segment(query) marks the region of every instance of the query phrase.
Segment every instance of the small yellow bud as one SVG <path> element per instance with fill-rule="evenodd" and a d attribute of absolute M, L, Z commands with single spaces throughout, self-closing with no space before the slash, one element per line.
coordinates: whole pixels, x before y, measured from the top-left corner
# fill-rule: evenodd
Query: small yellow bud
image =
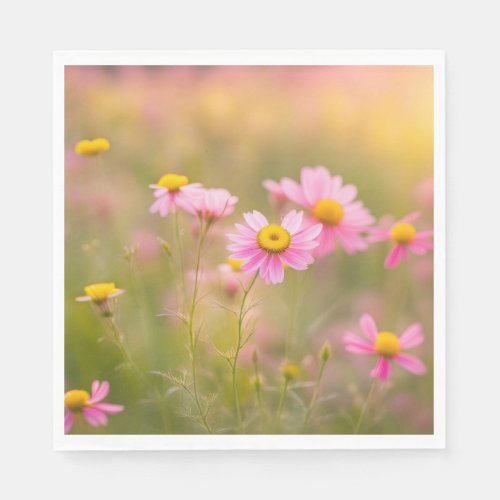
<path fill-rule="evenodd" d="M 286 363 L 282 368 L 282 373 L 286 381 L 291 381 L 296 380 L 300 373 L 300 368 L 298 365 L 291 363 Z"/>

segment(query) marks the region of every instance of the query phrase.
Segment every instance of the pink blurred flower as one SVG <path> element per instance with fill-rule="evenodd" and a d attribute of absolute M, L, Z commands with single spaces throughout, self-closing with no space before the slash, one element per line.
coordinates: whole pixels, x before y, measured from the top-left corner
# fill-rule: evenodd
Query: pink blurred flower
<path fill-rule="evenodd" d="M 284 202 L 288 199 L 280 183 L 273 180 L 268 179 L 263 181 L 262 185 L 269 193 L 270 199 L 275 202 L 280 203 Z"/>
<path fill-rule="evenodd" d="M 197 214 L 207 219 L 215 219 L 228 216 L 234 212 L 234 207 L 238 200 L 236 196 L 231 195 L 229 191 L 221 188 L 211 188 L 207 189 L 201 189 L 201 195 L 193 198 L 191 206 L 186 210 L 193 214 Z"/>
<path fill-rule="evenodd" d="M 337 242 L 350 254 L 367 249 L 368 245 L 362 234 L 375 220 L 361 201 L 354 201 L 357 194 L 357 188 L 353 185 L 342 185 L 342 177 L 333 175 L 323 166 L 303 167 L 301 171 L 301 184 L 289 178 L 282 179 L 280 185 L 288 199 L 305 207 L 310 210 L 308 224 L 322 223 L 322 230 L 318 238 L 319 246 L 317 250 L 317 255 L 322 256 L 335 251 Z"/>
<path fill-rule="evenodd" d="M 344 347 L 349 352 L 364 355 L 374 355 L 379 358 L 374 368 L 370 373 L 372 377 L 376 377 L 383 381 L 387 380 L 390 376 L 392 367 L 390 361 L 394 361 L 407 370 L 417 375 L 424 375 L 427 371 L 425 366 L 419 358 L 410 354 L 401 353 L 401 349 L 407 349 L 415 347 L 421 344 L 424 340 L 422 332 L 422 326 L 418 323 L 414 323 L 407 328 L 400 337 L 391 332 L 383 331 L 378 331 L 377 326 L 373 318 L 369 314 L 364 314 L 360 319 L 359 323 L 363 333 L 368 340 L 363 339 L 351 332 L 347 332 L 343 338 Z"/>
<path fill-rule="evenodd" d="M 92 382 L 91 394 L 84 390 L 71 390 L 65 393 L 64 399 L 65 411 L 64 429 L 65 433 L 69 433 L 73 426 L 75 419 L 82 416 L 92 427 L 107 426 L 107 414 L 113 415 L 122 412 L 125 406 L 102 402 L 107 396 L 109 392 L 109 381 L 100 382 L 96 380 Z"/>
<path fill-rule="evenodd" d="M 201 184 L 197 183 L 189 184 L 189 180 L 186 176 L 174 174 L 166 174 L 155 184 L 151 184 L 149 187 L 154 190 L 154 195 L 156 199 L 148 211 L 152 214 L 159 212 L 160 216 L 165 217 L 171 213 L 175 213 L 177 207 L 192 213 L 194 202 L 202 196 Z"/>
<path fill-rule="evenodd" d="M 243 214 L 248 226 L 235 224 L 241 234 L 227 234 L 228 238 L 234 243 L 226 247 L 234 254 L 230 255 L 230 259 L 241 259 L 246 260 L 241 269 L 251 274 L 258 270 L 262 279 L 267 283 L 277 284 L 282 282 L 284 278 L 284 266 L 287 265 L 298 270 L 305 270 L 314 260 L 309 251 L 317 247 L 319 243 L 315 239 L 321 231 L 321 225 L 317 224 L 302 230 L 303 213 L 293 210 L 283 217 L 281 224 L 270 224 L 264 215 L 257 211 Z"/>
<path fill-rule="evenodd" d="M 407 258 L 411 252 L 417 255 L 423 255 L 433 249 L 433 244 L 429 239 L 433 234 L 433 230 L 426 230 L 421 232 L 417 232 L 415 227 L 412 223 L 421 215 L 417 212 L 413 212 L 390 226 L 391 227 L 383 227 L 385 224 L 377 228 L 371 228 L 368 241 L 372 242 L 387 241 L 393 241 L 395 245 L 388 254 L 384 264 L 386 268 L 393 268 L 399 265 L 403 259 Z"/>
<path fill-rule="evenodd" d="M 228 295 L 235 295 L 242 287 L 246 287 L 249 283 L 250 279 L 250 275 L 242 271 L 243 260 L 228 259 L 227 263 L 221 264 L 218 267 L 221 283 L 223 288 Z"/>

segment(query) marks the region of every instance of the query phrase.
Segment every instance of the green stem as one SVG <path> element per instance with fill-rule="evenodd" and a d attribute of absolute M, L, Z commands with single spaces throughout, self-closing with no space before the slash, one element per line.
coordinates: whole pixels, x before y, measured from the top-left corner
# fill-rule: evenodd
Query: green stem
<path fill-rule="evenodd" d="M 184 270 L 184 262 L 182 245 L 181 241 L 179 223 L 178 210 L 176 210 L 174 218 L 175 220 L 175 233 L 176 241 L 178 249 L 179 257 L 179 261 L 181 280 L 180 278 L 182 289 L 182 294 L 183 298 L 182 301 L 185 302 L 186 300 L 186 288 Z"/>
<path fill-rule="evenodd" d="M 369 403 L 375 389 L 377 379 L 374 379 L 372 383 L 367 397 L 365 400 L 358 419 L 354 432 L 354 434 L 358 434 L 364 417 L 366 413 Z"/>
<path fill-rule="evenodd" d="M 320 368 L 316 381 L 313 392 L 305 417 L 303 425 L 304 434 L 307 429 L 308 424 L 316 402 L 319 391 L 322 378 L 326 364 L 327 360 L 322 360 Z"/>
<path fill-rule="evenodd" d="M 203 219 L 200 219 L 200 234 L 199 238 L 196 258 L 195 277 L 193 293 L 188 321 L 189 343 L 191 358 L 191 368 L 193 384 L 193 396 L 202 422 L 207 432 L 211 434 L 212 430 L 206 418 L 206 414 L 203 410 L 198 393 L 197 380 L 196 354 L 197 346 L 197 341 L 194 330 L 194 322 L 197 302 L 201 256 L 201 252 L 206 235 L 206 229 L 203 225 Z"/>
<path fill-rule="evenodd" d="M 288 327 L 287 329 L 285 345 L 285 359 L 289 359 L 292 348 L 292 344 L 294 328 L 296 322 L 297 314 L 297 300 L 298 296 L 297 285 L 297 277 L 296 273 L 293 273 L 292 293 Z"/>
<path fill-rule="evenodd" d="M 124 337 L 119 328 L 113 315 L 108 318 L 112 336 L 112 340 L 117 347 L 125 361 L 137 374 L 144 384 L 148 385 L 147 377 L 135 362 L 130 354 L 123 341 Z M 165 433 L 169 433 L 170 426 L 167 414 L 166 414 L 161 395 L 156 387 L 153 386 L 152 388 L 158 403 Z"/>
<path fill-rule="evenodd" d="M 280 425 L 281 419 L 281 418 L 286 398 L 286 395 L 289 381 L 286 378 L 280 395 L 280 399 L 276 418 L 276 429 L 277 431 Z"/>
<path fill-rule="evenodd" d="M 255 282 L 259 272 L 256 272 L 252 280 L 247 288 L 244 288 L 244 291 L 238 317 L 237 343 L 234 356 L 231 367 L 232 367 L 232 380 L 234 401 L 237 417 L 238 426 L 240 433 L 244 433 L 244 429 L 241 411 L 239 395 L 237 384 L 236 373 L 237 363 L 242 345 L 242 341 L 243 325 L 245 314 L 244 310 L 247 298 Z"/>

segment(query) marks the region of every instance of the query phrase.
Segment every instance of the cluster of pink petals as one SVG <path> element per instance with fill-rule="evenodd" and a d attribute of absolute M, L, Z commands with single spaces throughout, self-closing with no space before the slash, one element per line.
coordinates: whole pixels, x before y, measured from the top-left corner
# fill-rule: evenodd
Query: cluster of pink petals
<path fill-rule="evenodd" d="M 235 271 L 232 266 L 226 263 L 222 263 L 218 267 L 220 283 L 222 287 L 227 294 L 232 295 L 236 294 L 242 287 L 246 287 L 249 283 L 251 278 L 249 274 L 241 271 Z"/>
<path fill-rule="evenodd" d="M 424 255 L 429 251 L 433 250 L 433 242 L 428 240 L 433 236 L 433 230 L 424 230 L 426 231 L 417 232 L 411 242 L 406 244 L 402 244 L 396 242 L 388 254 L 384 264 L 386 268 L 392 268 L 396 267 L 405 259 L 409 257 L 410 252 L 419 256 Z M 388 241 L 392 240 L 391 235 L 391 227 L 398 223 L 412 223 L 420 217 L 420 212 L 414 212 L 391 224 L 388 219 L 382 222 L 381 227 L 370 228 L 370 234 L 367 238 L 369 242 L 375 242 Z"/>
<path fill-rule="evenodd" d="M 290 200 L 308 209 L 307 224 L 314 224 L 321 223 L 314 215 L 312 211 L 317 203 L 322 200 L 333 200 L 340 204 L 344 211 L 344 217 L 338 224 L 332 225 L 322 224 L 322 230 L 318 238 L 319 245 L 316 254 L 321 256 L 334 252 L 338 242 L 349 255 L 357 252 L 366 250 L 368 246 L 363 234 L 374 221 L 373 217 L 360 200 L 356 202 L 357 188 L 350 184 L 344 185 L 341 176 L 332 176 L 324 166 L 316 167 L 302 167 L 300 184 L 289 178 L 284 178 L 278 183 L 271 184 L 266 180 L 265 188 L 277 195 L 281 193 Z"/>
<path fill-rule="evenodd" d="M 303 213 L 292 210 L 282 218 L 281 226 L 290 234 L 291 240 L 289 245 L 284 251 L 273 253 L 261 248 L 258 242 L 258 232 L 270 224 L 264 215 L 257 211 L 243 214 L 247 225 L 235 224 L 240 234 L 227 234 L 228 238 L 233 242 L 227 248 L 234 253 L 229 258 L 246 260 L 241 269 L 248 273 L 253 273 L 258 270 L 261 278 L 267 283 L 277 284 L 282 282 L 284 278 L 284 266 L 287 265 L 297 270 L 305 270 L 314 260 L 310 252 L 320 244 L 316 240 L 322 226 L 318 224 L 302 229 Z"/>
<path fill-rule="evenodd" d="M 351 332 L 347 332 L 343 338 L 345 349 L 349 352 L 362 355 L 373 355 L 378 357 L 377 363 L 371 372 L 371 376 L 384 381 L 389 378 L 392 370 L 391 362 L 394 361 L 402 367 L 412 373 L 418 375 L 424 375 L 427 371 L 425 366 L 419 358 L 411 354 L 399 353 L 390 358 L 385 357 L 378 354 L 375 348 L 375 343 L 379 332 L 376 324 L 373 318 L 369 314 L 364 314 L 359 321 L 360 327 L 367 340 L 360 337 Z M 408 327 L 398 339 L 401 349 L 407 349 L 416 347 L 423 343 L 424 339 L 422 332 L 422 326 L 418 323 L 414 323 Z"/>
<path fill-rule="evenodd" d="M 172 191 L 156 184 L 151 184 L 149 187 L 154 190 L 155 201 L 151 206 L 149 210 L 150 214 L 159 213 L 160 217 L 165 217 L 171 213 L 175 213 L 177 207 L 189 212 L 192 212 L 194 203 L 203 196 L 202 185 L 199 183 L 194 183 L 183 186 L 176 190 Z"/>
<path fill-rule="evenodd" d="M 123 405 L 114 404 L 102 402 L 107 396 L 109 392 L 109 382 L 107 381 L 100 382 L 96 380 L 92 382 L 91 393 L 91 397 L 86 403 L 85 407 L 81 410 L 81 413 L 87 422 L 94 427 L 103 426 L 107 425 L 108 419 L 106 414 L 116 414 L 121 412 L 125 409 Z M 75 413 L 65 407 L 65 412 L 64 427 L 65 433 L 69 433 L 73 426 L 75 417 Z"/>
<path fill-rule="evenodd" d="M 200 196 L 192 197 L 189 205 L 186 209 L 189 213 L 210 219 L 225 217 L 233 213 L 234 211 L 234 207 L 238 201 L 237 197 L 232 195 L 228 190 L 221 188 L 202 188 Z"/>

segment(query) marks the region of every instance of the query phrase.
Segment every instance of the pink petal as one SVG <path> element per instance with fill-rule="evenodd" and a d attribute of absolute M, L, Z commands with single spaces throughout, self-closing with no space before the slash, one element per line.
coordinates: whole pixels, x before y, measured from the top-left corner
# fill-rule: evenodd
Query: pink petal
<path fill-rule="evenodd" d="M 89 424 L 94 427 L 107 425 L 108 419 L 105 413 L 93 407 L 87 407 L 82 410 L 83 415 Z"/>
<path fill-rule="evenodd" d="M 281 186 L 286 197 L 292 201 L 303 206 L 307 207 L 311 207 L 311 205 L 306 199 L 303 193 L 301 186 L 295 181 L 289 178 L 283 178 L 281 181 Z"/>
<path fill-rule="evenodd" d="M 258 232 L 263 227 L 269 225 L 267 219 L 259 212 L 254 210 L 252 214 L 248 212 L 243 214 L 244 217 L 248 225 L 253 229 Z"/>
<path fill-rule="evenodd" d="M 407 254 L 407 250 L 405 246 L 398 244 L 397 243 L 389 253 L 386 259 L 384 264 L 386 268 L 393 268 L 400 264 L 402 260 Z"/>
<path fill-rule="evenodd" d="M 292 239 L 292 243 L 299 243 L 314 240 L 322 231 L 324 226 L 321 224 L 315 224 L 311 226 L 296 233 Z"/>
<path fill-rule="evenodd" d="M 375 321 L 372 316 L 368 314 L 365 314 L 360 318 L 359 323 L 361 328 L 366 337 L 371 341 L 375 342 L 378 334 L 378 330 Z"/>
<path fill-rule="evenodd" d="M 71 411 L 67 411 L 65 415 L 64 422 L 64 431 L 65 433 L 69 433 L 71 431 L 74 421 L 74 416 L 72 412 Z"/>
<path fill-rule="evenodd" d="M 351 332 L 347 332 L 343 337 L 343 341 L 346 351 L 353 353 L 366 355 L 369 354 L 374 354 L 375 352 L 374 346 L 358 336 Z"/>
<path fill-rule="evenodd" d="M 252 247 L 254 248 L 248 248 L 244 250 L 241 250 L 237 251 L 229 256 L 230 259 L 250 259 L 258 255 L 263 251 L 259 248 L 258 248 Z"/>
<path fill-rule="evenodd" d="M 371 376 L 375 378 L 379 378 L 380 380 L 385 381 L 390 377 L 391 371 L 391 365 L 389 360 L 380 356 L 374 368 L 370 373 Z"/>
<path fill-rule="evenodd" d="M 407 215 L 401 219 L 400 220 L 399 222 L 404 222 L 409 223 L 413 222 L 419 218 L 421 214 L 417 211 L 416 211 Z"/>
<path fill-rule="evenodd" d="M 300 228 L 302 224 L 303 216 L 303 212 L 301 211 L 297 212 L 296 210 L 292 210 L 284 217 L 281 224 L 283 228 L 287 230 L 293 236 Z"/>
<path fill-rule="evenodd" d="M 75 300 L 79 302 L 91 301 L 92 300 L 91 297 L 87 296 L 80 296 L 82 297 L 77 297 Z"/>
<path fill-rule="evenodd" d="M 256 237 L 257 232 L 246 226 L 237 223 L 235 225 L 238 230 L 242 235 L 246 237 L 255 239 Z"/>
<path fill-rule="evenodd" d="M 124 410 L 124 406 L 122 405 L 107 403 L 98 403 L 93 405 L 93 408 L 109 414 L 116 414 L 121 412 Z"/>
<path fill-rule="evenodd" d="M 268 280 L 270 281 L 269 271 L 272 260 L 272 255 L 267 253 L 268 252 L 262 252 L 265 254 L 265 258 L 262 263 L 259 270 L 260 277 L 264 280 Z"/>
<path fill-rule="evenodd" d="M 335 196 L 336 201 L 344 205 L 345 204 L 349 203 L 356 197 L 357 193 L 357 189 L 354 185 L 348 184 L 350 185 L 345 185 Z"/>
<path fill-rule="evenodd" d="M 397 354 L 393 359 L 401 366 L 412 373 L 419 375 L 424 375 L 427 371 L 426 367 L 421 360 L 417 357 L 413 355 L 407 354 Z"/>
<path fill-rule="evenodd" d="M 272 283 L 275 284 L 281 283 L 284 279 L 284 269 L 281 261 L 278 255 L 273 255 L 270 260 L 269 271 L 269 275 Z"/>
<path fill-rule="evenodd" d="M 250 273 L 256 271 L 263 263 L 267 257 L 268 255 L 266 252 L 261 250 L 259 254 L 258 254 L 254 257 L 250 259 L 244 264 L 241 267 L 242 270 L 247 272 Z"/>
<path fill-rule="evenodd" d="M 92 385 L 92 393 L 90 398 L 87 403 L 90 404 L 95 403 L 101 401 L 106 398 L 109 392 L 109 381 L 104 381 L 99 385 L 99 381 L 94 381 Z"/>
<path fill-rule="evenodd" d="M 399 341 L 402 348 L 407 349 L 415 347 L 422 344 L 424 340 L 424 337 L 422 331 L 422 327 L 420 323 L 414 323 L 408 327 L 399 338 Z"/>
<path fill-rule="evenodd" d="M 301 171 L 301 183 L 304 195 L 307 201 L 310 205 L 315 205 L 319 200 L 324 199 L 327 193 L 325 189 L 327 186 L 324 181 L 324 176 L 325 172 L 319 169 L 308 167 L 303 167 Z M 326 178 L 329 185 L 329 176 L 327 171 L 327 176 Z"/>

